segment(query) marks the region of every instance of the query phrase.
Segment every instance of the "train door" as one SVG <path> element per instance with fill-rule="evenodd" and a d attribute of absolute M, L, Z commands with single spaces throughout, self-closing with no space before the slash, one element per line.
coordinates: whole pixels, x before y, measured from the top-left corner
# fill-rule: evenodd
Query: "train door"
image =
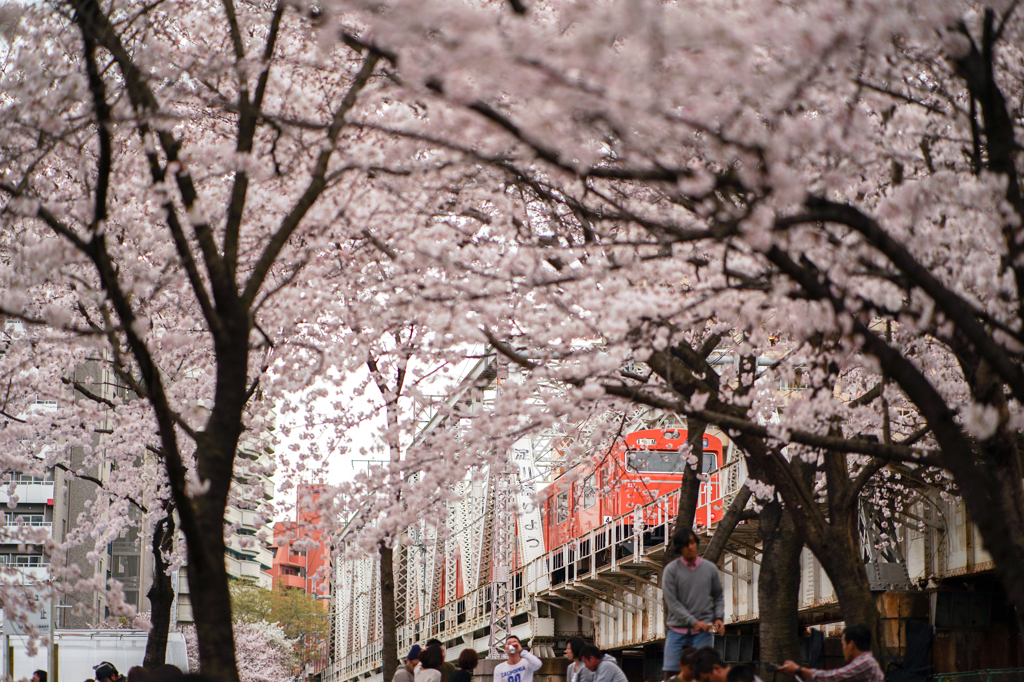
<path fill-rule="evenodd" d="M 719 472 L 723 464 L 723 448 L 720 440 L 712 436 L 705 436 L 703 440 L 703 450 L 701 462 L 701 474 L 708 477 L 706 483 L 702 484 L 698 505 L 698 523 L 706 524 L 716 522 L 721 519 L 723 513 L 722 504 L 722 483 Z"/>
<path fill-rule="evenodd" d="M 576 502 L 578 525 L 575 530 L 581 535 L 602 524 L 602 518 L 599 489 L 600 472 L 598 471 L 585 476 L 578 480 L 575 484 L 579 493 Z"/>

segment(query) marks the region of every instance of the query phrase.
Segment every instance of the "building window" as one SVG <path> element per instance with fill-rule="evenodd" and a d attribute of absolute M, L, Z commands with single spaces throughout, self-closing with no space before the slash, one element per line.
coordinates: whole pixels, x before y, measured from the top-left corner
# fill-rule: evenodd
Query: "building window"
<path fill-rule="evenodd" d="M 39 566 L 43 565 L 43 557 L 40 555 L 22 555 L 14 557 L 14 565 L 19 566 Z"/>
<path fill-rule="evenodd" d="M 19 525 L 39 526 L 46 522 L 43 514 L 20 514 L 8 513 L 6 516 L 6 523 L 9 525 L 21 524 Z"/>
<path fill-rule="evenodd" d="M 42 477 L 30 475 L 18 472 L 5 474 L 3 478 L 3 483 L 8 484 L 12 483 L 25 484 L 36 484 L 49 483 L 51 482 Z"/>
<path fill-rule="evenodd" d="M 113 557 L 112 565 L 112 577 L 121 580 L 128 578 L 138 577 L 140 570 L 140 557 L 137 555 L 118 555 Z"/>

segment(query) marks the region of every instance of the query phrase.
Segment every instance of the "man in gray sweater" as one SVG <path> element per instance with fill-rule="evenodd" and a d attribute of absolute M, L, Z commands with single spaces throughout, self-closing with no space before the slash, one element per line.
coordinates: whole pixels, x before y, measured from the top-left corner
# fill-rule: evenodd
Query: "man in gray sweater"
<path fill-rule="evenodd" d="M 711 561 L 703 561 L 698 552 L 699 543 L 696 533 L 691 529 L 684 529 L 672 539 L 682 550 L 682 556 L 665 566 L 662 576 L 663 597 L 668 611 L 666 624 L 668 628 L 664 650 L 663 667 L 666 681 L 673 673 L 679 672 L 679 654 L 684 645 L 699 648 L 713 645 L 713 633 L 724 634 L 724 594 L 718 569 Z"/>
<path fill-rule="evenodd" d="M 605 654 L 597 647 L 593 645 L 586 645 L 581 652 L 581 659 L 589 675 L 586 682 L 628 682 L 625 674 L 619 667 L 615 658 L 609 654 Z"/>

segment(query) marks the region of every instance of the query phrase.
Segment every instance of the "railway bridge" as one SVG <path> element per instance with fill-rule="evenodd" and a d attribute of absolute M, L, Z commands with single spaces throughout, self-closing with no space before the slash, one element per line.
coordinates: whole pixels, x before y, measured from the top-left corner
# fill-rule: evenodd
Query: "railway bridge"
<path fill-rule="evenodd" d="M 580 635 L 621 656 L 631 682 L 660 679 L 661 646 L 666 633 L 659 580 L 678 501 L 678 490 L 668 492 L 602 522 L 553 547 L 545 545 L 544 525 L 558 521 L 529 501 L 556 477 L 560 464 L 553 435 L 518 444 L 507 468 L 457 484 L 459 501 L 451 507 L 445 539 L 424 526 L 410 530 L 410 541 L 395 552 L 399 652 L 435 637 L 445 644 L 449 661 L 469 647 L 484 655 L 507 634 L 518 634 L 541 657 L 560 655 L 569 636 Z M 959 499 L 925 490 L 907 503 L 886 525 L 886 542 L 881 542 L 876 509 L 861 509 L 862 544 L 869 577 L 878 593 L 886 639 L 899 652 L 907 617 L 927 618 L 937 629 L 936 656 L 952 659 L 993 649 L 1020 650 L 1013 620 L 996 611 L 998 583 L 991 578 L 993 565 Z M 378 568 L 375 557 L 337 563 L 332 594 L 332 658 L 322 677 L 327 682 L 380 679 L 382 634 Z M 756 660 L 758 629 L 757 584 L 761 552 L 756 519 L 742 521 L 731 534 L 720 564 L 725 592 L 727 634 L 715 640 L 727 661 Z M 707 522 L 697 529 L 708 540 L 714 533 L 721 514 L 747 480 L 744 462 L 723 432 L 708 430 L 724 444 L 721 466 L 713 471 L 716 485 L 703 485 L 697 517 Z M 800 617 L 802 624 L 830 630 L 842 622 L 830 580 L 806 548 L 801 555 Z M 474 394 L 472 409 L 483 409 L 499 374 L 483 360 L 466 379 L 485 389 Z M 633 417 L 633 428 L 686 428 L 669 416 L 648 413 Z M 470 400 L 467 393 L 454 393 L 453 400 Z"/>

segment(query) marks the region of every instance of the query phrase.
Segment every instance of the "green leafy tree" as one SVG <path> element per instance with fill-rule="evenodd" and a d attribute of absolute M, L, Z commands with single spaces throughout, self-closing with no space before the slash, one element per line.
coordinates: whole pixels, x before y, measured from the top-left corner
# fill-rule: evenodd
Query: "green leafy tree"
<path fill-rule="evenodd" d="M 260 587 L 253 582 L 245 580 L 233 580 L 229 586 L 231 596 L 232 616 L 234 622 L 256 623 L 261 621 L 274 622 L 271 591 Z"/>
<path fill-rule="evenodd" d="M 316 658 L 321 645 L 327 641 L 329 626 L 327 609 L 324 602 L 300 589 L 290 588 L 280 581 L 274 590 L 263 589 L 251 581 L 232 581 L 230 586 L 233 621 L 245 623 L 258 623 L 264 621 L 280 626 L 289 640 L 294 640 L 296 662 L 302 666 Z"/>

